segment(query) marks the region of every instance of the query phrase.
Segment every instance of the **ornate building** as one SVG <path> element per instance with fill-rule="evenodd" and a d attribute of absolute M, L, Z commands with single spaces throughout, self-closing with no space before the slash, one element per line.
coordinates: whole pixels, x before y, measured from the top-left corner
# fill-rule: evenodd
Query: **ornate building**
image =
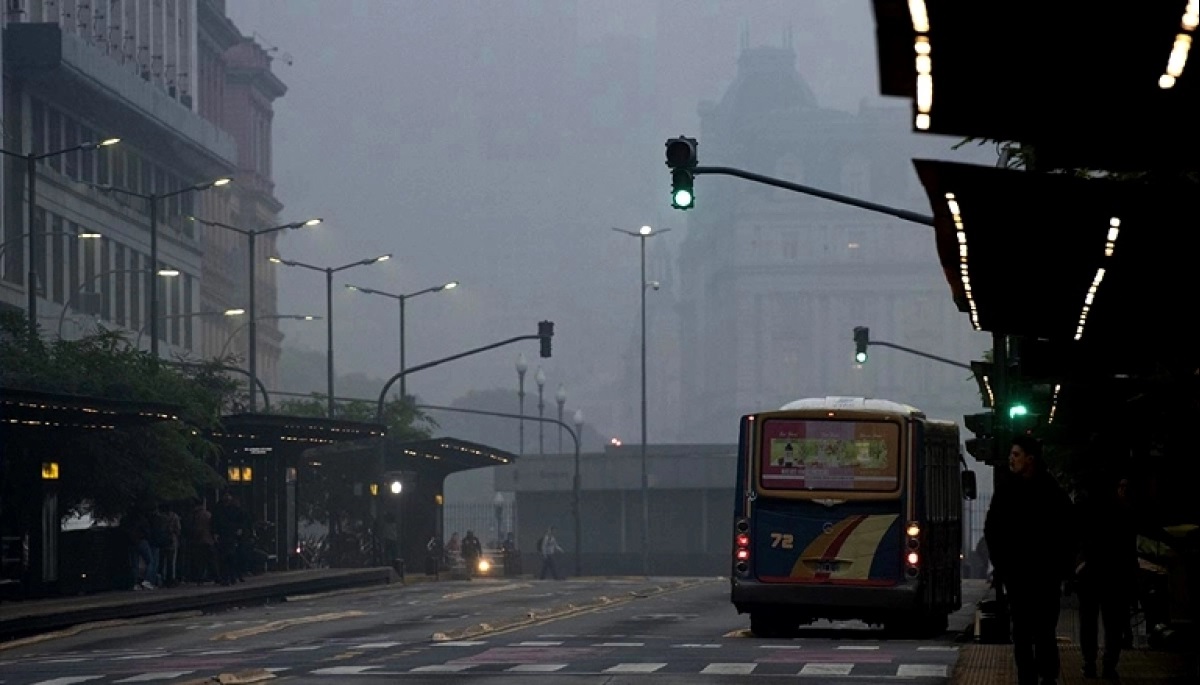
<path fill-rule="evenodd" d="M 652 441 L 734 442 L 738 416 L 806 396 L 861 395 L 889 398 L 919 406 L 932 416 L 955 418 L 979 404 L 970 371 L 873 346 L 867 364 L 854 364 L 853 327 L 869 326 L 871 337 L 965 362 L 978 358 L 989 342 L 963 321 L 946 297 L 931 228 L 821 199 L 728 178 L 704 176 L 698 184 L 697 209 L 689 212 L 678 259 L 679 427 L 674 436 L 664 425 Z M 735 166 L 882 204 L 920 211 L 924 198 L 909 159 L 946 156 L 952 142 L 920 139 L 908 133 L 906 107 L 864 103 L 857 115 L 822 108 L 796 69 L 794 51 L 785 47 L 742 48 L 736 77 L 720 101 L 701 105 L 700 157 L 702 164 Z"/>
<path fill-rule="evenodd" d="M 0 303 L 10 308 L 26 308 L 28 271 L 25 240 L 32 232 L 36 249 L 39 325 L 45 335 L 72 338 L 102 325 L 123 329 L 144 348 L 149 342 L 150 282 L 158 289 L 160 353 L 208 357 L 218 354 L 246 319 L 222 316 L 227 309 L 248 308 L 246 240 L 238 234 L 193 223 L 192 216 L 251 229 L 275 225 L 280 208 L 271 183 L 271 113 L 273 100 L 283 95 L 286 87 L 271 73 L 269 53 L 239 32 L 225 14 L 224 0 L 12 0 L 5 5 L 3 72 L 3 147 L 7 152 L 2 186 L 3 252 L 0 256 Z M 260 330 L 260 376 L 272 386 L 281 335 L 269 320 Z M 33 225 L 29 224 L 24 160 L 14 158 L 29 153 L 47 156 L 37 163 L 37 191 Z M 275 300 L 273 271 L 259 268 L 259 317 L 273 313 Z M 150 196 L 157 196 L 158 264 L 150 264 Z M 231 175 L 233 185 L 203 190 L 186 190 Z M 120 144 L 89 150 L 78 145 L 118 136 Z M 167 266 L 180 272 L 167 279 L 152 275 Z M 266 236 L 258 245 L 264 256 L 274 240 Z"/>

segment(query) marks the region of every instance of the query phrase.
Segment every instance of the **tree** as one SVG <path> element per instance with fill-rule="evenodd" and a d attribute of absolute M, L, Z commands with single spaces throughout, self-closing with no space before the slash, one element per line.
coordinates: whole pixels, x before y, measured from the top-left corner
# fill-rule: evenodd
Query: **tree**
<path fill-rule="evenodd" d="M 515 419 L 446 412 L 437 412 L 441 434 L 492 446 L 514 453 L 519 453 L 519 421 Z M 472 391 L 454 400 L 451 407 L 518 414 L 521 408 L 516 390 L 494 388 L 481 391 Z M 604 438 L 589 424 L 585 422 L 581 439 L 581 450 L 602 449 Z M 525 453 L 537 452 L 538 421 L 526 419 L 525 426 Z M 546 452 L 558 452 L 558 425 L 547 422 L 544 427 Z M 524 408 L 525 416 L 537 418 L 536 391 L 526 394 Z M 557 407 L 553 398 L 548 397 L 545 418 L 557 419 Z M 574 410 L 568 406 L 564 412 L 563 421 L 574 429 L 573 416 Z M 569 452 L 573 450 L 573 443 L 564 431 L 563 450 Z"/>
<path fill-rule="evenodd" d="M 13 450 L 14 458 L 6 459 L 4 484 L 6 503 L 33 490 L 31 480 L 36 477 L 36 465 L 21 462 L 25 459 L 37 459 L 51 448 L 60 462 L 59 499 L 61 510 L 67 514 L 87 511 L 97 518 L 112 518 L 145 501 L 172 501 L 195 496 L 202 488 L 222 483 L 214 467 L 219 448 L 205 436 L 219 425 L 220 415 L 237 393 L 238 385 L 221 371 L 218 363 L 199 363 L 180 366 L 158 360 L 132 347 L 122 333 L 103 329 L 82 339 L 45 341 L 30 334 L 20 313 L 0 315 L 0 386 L 123 401 L 171 404 L 179 407 L 181 420 L 105 431 L 48 431 L 33 451 Z"/>

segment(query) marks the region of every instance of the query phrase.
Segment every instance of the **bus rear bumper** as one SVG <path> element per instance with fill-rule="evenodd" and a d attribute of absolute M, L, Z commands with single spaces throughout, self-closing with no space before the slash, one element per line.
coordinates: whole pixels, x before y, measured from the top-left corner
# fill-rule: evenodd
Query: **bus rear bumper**
<path fill-rule="evenodd" d="M 733 578 L 732 583 L 731 599 L 739 614 L 760 612 L 777 613 L 781 610 L 817 618 L 846 619 L 866 619 L 911 610 L 918 606 L 918 592 L 915 584 L 900 584 L 884 587 L 874 587 L 821 584 L 787 583 L 765 583 L 750 579 Z"/>

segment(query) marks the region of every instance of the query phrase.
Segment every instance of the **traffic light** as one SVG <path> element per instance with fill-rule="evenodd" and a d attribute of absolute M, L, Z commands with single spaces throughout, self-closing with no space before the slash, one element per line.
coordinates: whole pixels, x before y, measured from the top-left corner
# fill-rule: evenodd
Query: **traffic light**
<path fill-rule="evenodd" d="M 671 203 L 674 208 L 684 210 L 694 207 L 694 168 L 698 165 L 697 139 L 681 136 L 666 141 L 666 165 L 671 169 L 672 177 Z"/>
<path fill-rule="evenodd" d="M 1008 412 L 1010 424 L 1014 434 L 1031 434 L 1038 425 L 1039 421 L 1038 416 L 1030 411 L 1027 404 L 1018 400 L 1014 400 L 1009 406 Z"/>
<path fill-rule="evenodd" d="M 538 335 L 540 338 L 540 357 L 549 359 L 552 355 L 551 341 L 554 334 L 554 324 L 550 321 L 542 321 L 538 323 Z"/>
<path fill-rule="evenodd" d="M 868 357 L 869 333 L 869 327 L 858 326 L 854 328 L 855 354 L 855 361 L 860 364 L 866 363 Z"/>
<path fill-rule="evenodd" d="M 976 460 L 986 463 L 993 463 L 998 457 L 997 452 L 995 416 L 992 410 L 974 414 L 964 415 L 964 426 L 977 437 L 967 439 L 965 443 L 966 449 Z"/>

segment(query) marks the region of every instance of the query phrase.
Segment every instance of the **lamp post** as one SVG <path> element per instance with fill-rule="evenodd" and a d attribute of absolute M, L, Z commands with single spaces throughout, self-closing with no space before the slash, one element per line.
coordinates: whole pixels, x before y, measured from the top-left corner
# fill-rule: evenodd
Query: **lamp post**
<path fill-rule="evenodd" d="M 257 381 L 257 330 L 256 299 L 256 236 L 284 230 L 315 226 L 323 222 L 322 218 L 314 218 L 303 221 L 289 223 L 262 229 L 246 229 L 220 222 L 188 217 L 197 223 L 220 228 L 240 234 L 248 239 L 248 266 L 249 334 L 247 360 L 250 377 L 250 401 L 249 408 L 252 413 L 256 410 L 256 394 L 253 389 Z"/>
<path fill-rule="evenodd" d="M 528 368 L 528 363 L 523 353 L 520 353 L 516 361 L 516 369 L 518 376 L 519 424 L 519 455 L 524 457 L 524 400 L 525 396 L 524 385 L 525 374 Z"/>
<path fill-rule="evenodd" d="M 544 387 L 546 379 L 545 374 L 539 365 L 535 375 L 535 380 L 538 391 L 538 405 L 537 403 L 539 421 L 538 428 L 539 455 L 544 455 L 544 424 L 541 420 L 544 416 Z"/>
<path fill-rule="evenodd" d="M 222 311 L 204 311 L 187 313 L 164 315 L 161 317 L 164 321 L 168 319 L 214 316 L 236 317 L 245 314 L 246 310 L 239 308 L 232 308 Z M 135 341 L 134 349 L 140 349 L 140 342 L 143 334 L 148 324 L 139 328 Z M 251 395 L 255 394 L 255 386 L 251 384 L 250 389 Z"/>
<path fill-rule="evenodd" d="M 231 182 L 231 178 L 220 178 L 215 180 L 197 184 L 166 193 L 156 193 L 144 194 L 110 185 L 90 184 L 93 188 L 103 192 L 113 192 L 145 200 L 148 204 L 151 258 L 151 271 L 158 268 L 157 206 L 160 200 L 195 191 L 201 191 L 216 187 L 223 187 Z M 150 311 L 151 353 L 154 358 L 158 358 L 159 337 L 157 325 L 158 317 L 158 290 L 153 280 L 148 279 L 150 302 Z"/>
<path fill-rule="evenodd" d="M 87 142 L 64 149 L 39 154 L 34 152 L 22 154 L 0 149 L 0 154 L 25 159 L 28 197 L 27 218 L 28 255 L 27 296 L 28 321 L 31 335 L 37 336 L 37 269 L 38 257 L 36 249 L 37 238 L 36 233 L 36 194 L 37 162 L 47 158 L 71 153 L 77 151 L 87 151 L 120 143 L 120 138 L 109 138 L 96 142 Z"/>
<path fill-rule="evenodd" d="M 573 483 L 572 487 L 574 514 L 573 520 L 575 528 L 575 573 L 577 577 L 582 575 L 581 566 L 582 527 L 581 518 L 581 490 L 580 455 L 584 418 L 582 410 L 576 410 L 573 417 L 576 430 L 575 443 Z"/>
<path fill-rule="evenodd" d="M 399 311 L 399 370 L 403 373 L 406 369 L 406 331 L 405 327 L 406 313 L 406 301 L 419 295 L 455 289 L 459 286 L 459 281 L 451 281 L 444 284 L 427 288 L 406 294 L 398 294 L 365 287 L 348 284 L 344 287 L 350 290 L 359 292 L 387 297 L 398 301 Z M 407 397 L 406 386 L 406 376 L 401 376 L 399 390 L 401 398 Z"/>
<path fill-rule="evenodd" d="M 119 274 L 151 274 L 167 278 L 177 277 L 180 272 L 174 269 L 160 269 L 156 271 L 152 269 L 117 269 L 103 272 L 81 283 L 77 288 L 67 299 L 64 303 L 58 319 L 57 334 L 60 339 L 62 338 L 62 327 L 65 320 L 65 316 L 76 296 L 88 285 L 104 277 Z"/>
<path fill-rule="evenodd" d="M 646 278 L 646 238 L 667 232 L 671 229 L 661 229 L 656 231 L 648 225 L 643 225 L 636 233 L 615 227 L 612 230 L 638 238 L 640 243 L 641 276 L 640 280 L 641 312 L 641 343 L 640 347 L 641 367 L 641 446 L 640 451 L 641 473 L 642 523 L 641 532 L 643 574 L 649 575 L 649 512 L 648 489 L 647 444 L 647 406 L 646 339 L 646 289 L 648 285 Z"/>
<path fill-rule="evenodd" d="M 355 261 L 336 267 L 322 267 L 292 260 L 286 260 L 274 255 L 268 259 L 272 262 L 288 266 L 302 268 L 323 273 L 326 279 L 326 300 L 327 310 L 326 314 L 327 332 L 327 378 L 328 400 L 328 417 L 333 419 L 335 412 L 334 383 L 333 338 L 332 309 L 332 274 L 359 266 L 368 265 L 387 260 L 391 258 L 392 254 L 385 254 L 376 257 Z"/>
<path fill-rule="evenodd" d="M 562 454 L 563 447 L 562 442 L 562 426 L 564 406 L 567 398 L 567 394 L 562 383 L 560 383 L 556 392 L 557 412 L 557 417 L 560 424 L 558 427 L 558 453 Z"/>
<path fill-rule="evenodd" d="M 322 317 L 310 315 L 266 315 L 256 318 L 259 320 L 294 320 L 307 321 L 320 320 Z M 248 321 L 234 328 L 230 333 L 218 354 L 218 358 L 224 358 L 229 345 L 239 332 L 244 328 L 248 326 L 250 322 Z"/>

